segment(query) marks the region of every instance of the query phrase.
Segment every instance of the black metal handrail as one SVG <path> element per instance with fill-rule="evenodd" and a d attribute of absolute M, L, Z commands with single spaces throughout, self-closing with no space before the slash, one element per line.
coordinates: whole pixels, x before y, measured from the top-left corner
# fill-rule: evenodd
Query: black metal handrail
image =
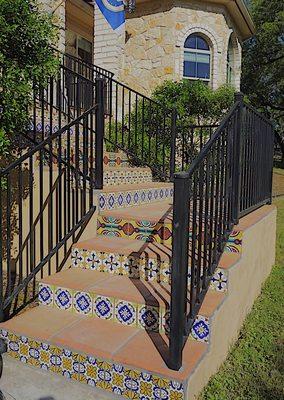
<path fill-rule="evenodd" d="M 245 105 L 242 96 L 238 95 L 234 105 L 228 114 L 192 163 L 188 171 L 175 174 L 174 181 L 173 224 L 173 244 L 171 289 L 170 340 L 170 348 L 169 367 L 175 370 L 179 370 L 182 364 L 182 350 L 186 339 L 197 316 L 232 229 L 242 215 L 262 205 L 271 201 L 271 189 L 273 158 L 273 128 L 270 122 L 265 119 L 249 106 Z"/>
<path fill-rule="evenodd" d="M 1 320 L 5 319 L 12 309 L 12 313 L 16 312 L 19 306 L 27 305 L 27 292 L 31 291 L 33 297 L 36 293 L 36 279 L 61 270 L 68 256 L 72 244 L 80 233 L 96 209 L 93 190 L 102 187 L 103 177 L 103 153 L 104 111 L 103 96 L 104 82 L 97 78 L 96 85 L 96 105 L 84 112 L 78 117 L 44 139 L 10 165 L 0 171 L 0 314 Z"/>

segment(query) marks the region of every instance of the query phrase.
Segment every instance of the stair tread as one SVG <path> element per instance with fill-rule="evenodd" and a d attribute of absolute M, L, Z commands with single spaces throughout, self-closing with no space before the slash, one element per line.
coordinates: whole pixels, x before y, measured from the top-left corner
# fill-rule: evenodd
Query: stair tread
<path fill-rule="evenodd" d="M 47 307 L 37 307 L 29 310 L 0 325 L 0 329 L 35 340 L 39 340 L 59 347 L 117 363 L 178 380 L 184 380 L 191 374 L 207 349 L 207 345 L 190 339 L 186 343 L 183 354 L 183 369 L 177 372 L 169 369 L 164 361 L 168 359 L 168 338 L 164 335 L 157 333 L 148 333 L 135 328 L 100 319 L 83 316 Z"/>
<path fill-rule="evenodd" d="M 153 182 L 144 182 L 146 183 L 130 184 L 122 184 L 104 187 L 102 190 L 103 193 L 114 193 L 119 192 L 134 191 L 146 189 L 172 188 L 173 184 L 169 183 Z"/>
<path fill-rule="evenodd" d="M 145 220 L 155 222 L 172 223 L 173 217 L 173 207 L 172 202 L 168 200 L 158 202 L 140 205 L 129 208 L 112 210 L 102 211 L 100 214 L 104 216 L 107 216 L 120 219 L 136 220 Z"/>
<path fill-rule="evenodd" d="M 55 286 L 76 291 L 82 291 L 120 300 L 143 305 L 145 304 L 150 307 L 169 309 L 171 288 L 170 284 L 155 282 L 151 282 L 140 279 L 134 279 L 126 276 L 112 275 L 99 272 L 81 269 L 71 268 L 45 278 L 40 281 L 51 286 Z M 200 310 L 200 315 L 207 317 L 211 316 L 222 302 L 226 295 L 225 293 L 209 290 L 205 297 Z"/>

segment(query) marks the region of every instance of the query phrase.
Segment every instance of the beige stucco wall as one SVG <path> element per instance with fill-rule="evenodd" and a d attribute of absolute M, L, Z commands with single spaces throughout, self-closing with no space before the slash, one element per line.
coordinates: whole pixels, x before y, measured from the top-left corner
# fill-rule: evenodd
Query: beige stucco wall
<path fill-rule="evenodd" d="M 157 0 L 139 5 L 134 15 L 129 15 L 126 24 L 127 40 L 124 51 L 124 62 L 120 77 L 123 81 L 138 90 L 149 93 L 159 84 L 167 79 L 178 80 L 183 77 L 183 45 L 187 37 L 193 33 L 199 33 L 207 39 L 211 47 L 212 69 L 211 83 L 214 89 L 226 82 L 227 58 L 227 52 L 230 35 L 234 34 L 235 77 L 234 85 L 238 90 L 240 82 L 241 52 L 240 44 L 237 38 L 238 34 L 225 8 L 220 6 L 198 1 L 187 1 Z"/>
<path fill-rule="evenodd" d="M 213 374 L 217 372 L 222 363 L 226 358 L 231 345 L 237 340 L 240 329 L 246 316 L 250 311 L 257 296 L 260 294 L 262 285 L 268 276 L 275 262 L 276 220 L 276 216 L 277 212 L 275 206 L 264 206 L 260 210 L 258 221 L 245 229 L 243 235 L 243 241 L 242 254 L 240 260 L 228 270 L 228 276 L 229 282 L 228 293 L 223 303 L 215 313 L 211 319 L 211 331 L 210 342 L 208 351 L 203 358 L 188 381 L 187 400 L 194 400 Z M 253 212 L 248 218 L 254 218 Z M 263 209 L 263 217 L 260 214 Z"/>

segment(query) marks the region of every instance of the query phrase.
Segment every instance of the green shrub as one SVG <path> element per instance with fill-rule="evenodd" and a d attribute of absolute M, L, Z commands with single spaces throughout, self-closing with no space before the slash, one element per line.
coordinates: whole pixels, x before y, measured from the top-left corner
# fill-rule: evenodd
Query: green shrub
<path fill-rule="evenodd" d="M 138 102 L 138 106 L 124 119 L 124 126 L 119 122 L 106 127 L 106 135 L 109 139 L 106 143 L 108 151 L 116 151 L 116 143 L 136 155 L 138 159 L 131 161 L 137 165 L 139 161 L 159 170 L 166 168 L 163 172 L 168 174 L 170 158 L 171 136 L 171 111 L 176 108 L 178 114 L 177 127 L 177 157 L 180 158 L 182 154 L 186 161 L 187 166 L 198 153 L 200 146 L 199 140 L 201 129 L 192 129 L 192 125 L 217 125 L 234 102 L 234 89 L 229 86 L 222 86 L 215 91 L 200 81 L 183 80 L 179 82 L 167 81 L 154 90 L 152 97 L 159 105 L 151 104 L 146 100 Z M 205 143 L 212 131 L 208 128 L 202 128 L 202 135 Z M 192 142 L 191 138 L 192 132 L 196 136 Z"/>
<path fill-rule="evenodd" d="M 32 99 L 32 92 L 33 84 L 40 85 L 44 85 L 47 81 L 48 77 L 55 74 L 58 68 L 58 60 L 55 56 L 51 46 L 56 42 L 58 32 L 52 21 L 52 16 L 40 12 L 36 1 L 32 0 L 0 0 L 0 133 L 0 151 L 3 157 L 4 148 L 8 145 L 7 141 L 14 134 L 19 133 L 25 129 L 28 123 L 29 117 L 29 109 Z M 7 136 L 4 140 L 4 134 Z"/>

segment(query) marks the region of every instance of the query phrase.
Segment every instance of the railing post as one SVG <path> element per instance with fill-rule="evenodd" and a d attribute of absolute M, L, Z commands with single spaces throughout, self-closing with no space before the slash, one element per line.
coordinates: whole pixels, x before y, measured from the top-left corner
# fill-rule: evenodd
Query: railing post
<path fill-rule="evenodd" d="M 170 318 L 169 360 L 169 367 L 174 370 L 179 370 L 182 365 L 182 354 L 184 342 L 184 333 L 186 317 L 186 310 L 188 263 L 189 235 L 189 178 L 187 172 L 182 172 L 174 175 L 174 181 L 173 236 L 173 242 L 171 282 L 171 295 Z"/>
<path fill-rule="evenodd" d="M 104 136 L 105 127 L 104 108 L 104 87 L 105 83 L 104 79 L 100 78 L 96 78 L 96 106 L 97 104 L 96 113 L 96 126 L 95 130 L 96 134 L 95 139 L 95 189 L 103 189 L 103 158 Z"/>
<path fill-rule="evenodd" d="M 171 125 L 171 145 L 170 164 L 170 179 L 172 183 L 174 179 L 175 168 L 176 148 L 177 127 L 177 111 L 175 108 L 172 112 Z"/>
<path fill-rule="evenodd" d="M 239 102 L 239 107 L 238 112 L 237 123 L 234 128 L 233 135 L 234 135 L 233 142 L 233 154 L 234 158 L 233 163 L 233 183 L 232 187 L 233 191 L 232 201 L 233 219 L 234 224 L 238 224 L 239 220 L 240 204 L 240 192 L 241 160 L 241 137 L 242 133 L 243 111 L 243 105 L 244 95 L 240 92 L 235 94 L 235 102 Z"/>

